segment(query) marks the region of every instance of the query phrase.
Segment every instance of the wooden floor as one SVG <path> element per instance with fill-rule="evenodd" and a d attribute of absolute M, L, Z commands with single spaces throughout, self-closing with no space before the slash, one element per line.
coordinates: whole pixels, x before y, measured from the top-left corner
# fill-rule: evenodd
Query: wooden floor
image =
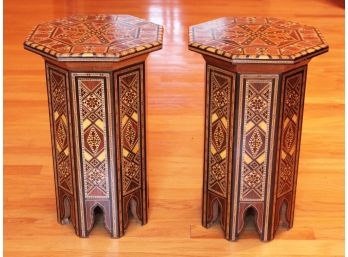
<path fill-rule="evenodd" d="M 288 2 L 272 0 L 256 0 L 246 1 L 214 0 L 186 1 L 182 0 L 112 1 L 33 0 L 29 1 L 5 0 L 4 37 L 5 41 L 4 116 L 4 160 L 5 164 L 4 183 L 4 245 L 5 256 L 50 256 L 208 256 L 344 256 L 344 248 L 344 10 L 339 2 L 327 0 L 293 0 Z M 280 231 L 273 242 L 265 243 L 260 241 L 250 222 L 238 243 L 223 240 L 221 230 L 216 226 L 208 230 L 201 227 L 201 216 L 203 139 L 204 61 L 200 55 L 187 50 L 188 30 L 189 25 L 228 15 L 275 16 L 317 26 L 325 36 L 330 46 L 329 53 L 313 59 L 309 66 L 294 227 L 291 231 Z M 127 13 L 165 25 L 164 49 L 150 55 L 148 63 L 148 92 L 149 96 L 148 117 L 149 130 L 148 153 L 150 196 L 149 223 L 143 227 L 133 222 L 122 239 L 111 239 L 99 221 L 88 239 L 81 239 L 75 236 L 71 225 L 61 226 L 56 221 L 55 198 L 50 142 L 47 102 L 43 59 L 24 50 L 22 44 L 27 34 L 37 23 L 76 13 Z"/>

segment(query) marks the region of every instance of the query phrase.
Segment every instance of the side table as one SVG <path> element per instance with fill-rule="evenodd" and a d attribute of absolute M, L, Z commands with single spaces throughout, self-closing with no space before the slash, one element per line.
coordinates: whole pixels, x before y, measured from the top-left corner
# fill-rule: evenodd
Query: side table
<path fill-rule="evenodd" d="M 236 240 L 243 229 L 246 215 L 253 214 L 261 239 L 265 241 L 273 239 L 280 222 L 289 228 L 293 226 L 296 189 L 306 80 L 307 65 L 311 58 L 328 51 L 328 47 L 318 30 L 313 27 L 274 18 L 250 17 L 226 17 L 189 27 L 189 49 L 202 54 L 206 62 L 206 92 L 203 209 L 202 222 L 204 227 L 209 227 L 214 221 L 219 220 L 227 240 Z"/>
<path fill-rule="evenodd" d="M 148 201 L 146 171 L 145 90 L 145 61 L 149 53 L 162 48 L 163 27 L 129 15 L 80 15 L 56 20 L 37 25 L 24 43 L 24 48 L 42 56 L 45 61 L 48 98 L 52 143 L 53 163 L 55 179 L 57 214 L 59 223 L 72 223 L 78 236 L 87 237 L 93 227 L 95 213 L 103 212 L 105 227 L 113 237 L 119 237 L 123 235 L 127 226 L 130 213 L 144 225 L 147 221 L 147 209 Z"/>

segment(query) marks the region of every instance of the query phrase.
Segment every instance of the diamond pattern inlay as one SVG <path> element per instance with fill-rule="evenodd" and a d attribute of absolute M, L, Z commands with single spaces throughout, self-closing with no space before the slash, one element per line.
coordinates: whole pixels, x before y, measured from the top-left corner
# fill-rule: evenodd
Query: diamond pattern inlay
<path fill-rule="evenodd" d="M 60 149 L 64 149 L 67 145 L 67 130 L 66 126 L 63 121 L 62 118 L 59 118 L 56 123 L 57 128 L 56 129 L 56 141 L 58 144 L 60 148 Z"/>
<path fill-rule="evenodd" d="M 262 148 L 264 144 L 265 138 L 263 135 L 263 134 L 258 127 L 255 127 L 250 134 L 252 136 L 246 138 L 248 146 L 250 146 L 246 149 L 250 152 L 250 155 L 254 158 L 256 158 L 262 150 Z"/>
<path fill-rule="evenodd" d="M 94 111 L 101 106 L 101 100 L 97 95 L 91 94 L 83 100 L 83 105 L 87 108 L 89 112 L 93 112 Z"/>
<path fill-rule="evenodd" d="M 123 187 L 123 194 L 126 195 L 133 193 L 141 188 L 141 172 L 142 168 L 141 163 L 141 131 L 141 126 L 139 122 L 141 101 L 139 97 L 143 81 L 143 64 L 134 66 L 120 72 L 120 75 L 115 73 L 116 82 L 119 88 L 120 110 L 120 118 L 121 122 L 120 126 L 121 132 L 121 144 L 122 152 L 121 156 L 122 166 L 122 172 L 121 172 Z"/>
<path fill-rule="evenodd" d="M 219 151 L 225 146 L 226 142 L 226 129 L 221 121 L 217 121 L 214 125 L 213 130 L 212 141 L 213 145 L 217 151 Z"/>
<path fill-rule="evenodd" d="M 260 173 L 255 170 L 251 170 L 251 172 L 247 173 L 245 176 L 245 181 L 251 188 L 255 188 L 256 186 L 261 184 L 262 180 L 262 175 L 261 177 Z"/>
<path fill-rule="evenodd" d="M 289 122 L 286 127 L 284 133 L 284 137 L 283 141 L 284 145 L 284 150 L 288 153 L 292 152 L 291 151 L 293 146 L 295 145 L 296 129 L 295 125 L 293 121 L 289 121 Z"/>
<path fill-rule="evenodd" d="M 105 81 L 103 77 L 99 78 L 89 77 L 89 74 L 77 73 L 72 75 L 77 77 L 78 98 L 80 109 L 79 108 L 80 122 L 80 129 L 82 144 L 82 155 L 85 196 L 86 199 L 101 198 L 109 198 L 108 169 L 106 127 L 105 92 Z"/>
<path fill-rule="evenodd" d="M 56 174 L 58 182 L 57 181 L 58 187 L 71 194 L 73 194 L 73 187 L 72 170 L 70 158 L 70 145 L 68 125 L 67 116 L 68 118 L 67 94 L 67 90 L 66 77 L 67 75 L 53 69 L 49 66 L 47 66 L 49 85 L 51 109 L 52 117 L 53 115 L 52 121 L 54 130 L 53 134 L 55 147 L 54 146 L 55 168 Z"/>
<path fill-rule="evenodd" d="M 99 172 L 99 170 L 95 168 L 93 168 L 88 174 L 88 178 L 93 184 L 97 186 L 102 182 L 105 180 L 105 175 L 103 173 Z"/>
<path fill-rule="evenodd" d="M 252 98 L 249 103 L 248 103 L 250 107 L 253 112 L 259 112 L 263 110 L 267 105 L 267 103 L 262 97 L 258 96 L 253 98 Z"/>
<path fill-rule="evenodd" d="M 279 173 L 277 196 L 279 197 L 293 190 L 294 182 L 294 178 L 296 170 L 296 156 L 298 153 L 298 141 L 297 139 L 299 131 L 299 123 L 301 100 L 301 92 L 303 88 L 303 70 L 290 76 L 285 77 L 284 106 L 282 127 L 283 126 L 281 138 L 281 149 Z"/>
<path fill-rule="evenodd" d="M 230 115 L 230 109 L 229 107 L 231 99 L 231 92 L 234 81 L 231 74 L 216 67 L 208 65 L 207 68 L 207 86 L 211 92 L 209 102 L 210 109 L 209 110 L 209 125 L 210 129 L 209 134 L 209 150 L 207 158 L 209 163 L 208 170 L 208 190 L 220 196 L 225 197 L 227 192 L 227 164 L 226 160 L 228 148 L 228 135 Z"/>
<path fill-rule="evenodd" d="M 245 101 L 244 114 L 244 123 L 242 140 L 243 150 L 242 148 L 241 186 L 241 192 L 239 196 L 240 201 L 256 202 L 263 201 L 265 193 L 264 192 L 266 185 L 266 178 L 268 159 L 267 161 L 268 149 L 268 140 L 270 132 L 270 121 L 271 117 L 270 113 L 272 102 L 273 79 L 259 79 L 250 77 L 243 80 L 245 88 L 245 94 L 247 97 L 243 100 Z"/>
<path fill-rule="evenodd" d="M 98 153 L 102 150 L 103 150 L 102 139 L 103 137 L 102 132 L 99 131 L 96 127 L 97 126 L 92 126 L 87 129 L 85 134 L 86 138 L 87 146 L 86 144 L 86 149 L 90 151 L 89 152 L 96 155 Z"/>
<path fill-rule="evenodd" d="M 124 145 L 127 149 L 128 150 L 132 151 L 138 141 L 138 132 L 137 123 L 131 118 L 129 118 L 123 129 L 124 135 Z"/>

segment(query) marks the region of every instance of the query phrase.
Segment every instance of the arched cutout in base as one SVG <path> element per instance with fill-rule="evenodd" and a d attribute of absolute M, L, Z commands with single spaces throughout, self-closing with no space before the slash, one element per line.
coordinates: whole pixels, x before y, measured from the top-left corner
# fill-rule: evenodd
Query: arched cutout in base
<path fill-rule="evenodd" d="M 64 213 L 62 218 L 61 219 L 61 224 L 70 224 L 71 222 L 71 206 L 70 201 L 68 197 L 65 197 L 63 201 L 64 209 Z"/>
<path fill-rule="evenodd" d="M 141 223 L 141 221 L 139 217 L 138 218 L 137 209 L 137 201 L 133 198 L 131 198 L 129 204 L 129 211 L 130 209 L 129 213 L 131 213 L 131 214 L 135 219 L 138 223 Z"/>
<path fill-rule="evenodd" d="M 287 216 L 288 204 L 288 203 L 285 199 L 282 203 L 282 204 L 280 208 L 280 214 L 279 225 L 282 226 L 289 228 L 290 223 L 290 219 L 289 221 Z"/>
<path fill-rule="evenodd" d="M 86 231 L 86 236 L 88 236 L 91 231 L 95 226 L 96 224 L 103 223 L 104 227 L 108 232 L 112 234 L 111 229 L 108 225 L 107 223 L 106 212 L 102 205 L 96 204 L 94 206 L 90 208 L 90 214 L 89 219 L 91 220 L 87 223 L 89 224 Z"/>
<path fill-rule="evenodd" d="M 211 227 L 214 224 L 219 220 L 221 226 L 221 215 L 222 209 L 221 204 L 218 199 L 215 199 L 212 204 L 211 209 L 210 217 L 208 222 L 207 224 L 207 228 Z"/>
<path fill-rule="evenodd" d="M 104 224 L 104 212 L 100 206 L 96 206 L 93 211 L 94 221 L 93 227 L 96 225 L 94 224 L 98 224 L 103 222 Z"/>
<path fill-rule="evenodd" d="M 226 199 L 217 195 L 214 193 L 208 191 L 207 195 L 206 204 L 206 208 L 202 221 L 202 225 L 207 228 L 211 227 L 212 226 L 219 221 L 220 225 L 220 226 L 225 233 L 226 231 Z"/>
<path fill-rule="evenodd" d="M 133 195 L 129 197 L 125 203 L 125 207 L 123 212 L 124 220 L 124 229 L 126 229 L 129 223 L 129 220 L 133 217 L 138 223 L 143 224 L 142 220 L 141 211 L 141 205 L 139 204 L 139 200 L 137 196 L 135 195 Z"/>
<path fill-rule="evenodd" d="M 275 219 L 274 230 L 273 234 L 275 234 L 280 225 L 281 226 L 286 228 L 289 229 L 291 228 L 291 215 L 290 210 L 291 212 L 291 206 L 289 206 L 289 203 L 287 199 L 285 197 L 278 206 L 276 210 L 276 214 Z"/>
<path fill-rule="evenodd" d="M 258 234 L 261 235 L 262 233 L 262 229 L 260 226 L 259 217 L 260 219 L 258 211 L 254 206 L 251 205 L 246 208 L 241 216 L 241 218 L 239 221 L 239 227 L 238 231 L 237 236 L 239 236 L 245 228 L 245 226 L 250 222 L 248 221 L 252 220 L 254 225 L 256 228 Z"/>

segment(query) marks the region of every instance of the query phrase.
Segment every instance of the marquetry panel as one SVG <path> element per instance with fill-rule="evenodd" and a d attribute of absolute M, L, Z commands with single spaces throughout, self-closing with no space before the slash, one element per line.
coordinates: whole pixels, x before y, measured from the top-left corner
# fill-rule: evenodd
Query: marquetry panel
<path fill-rule="evenodd" d="M 109 100 L 107 97 L 107 89 L 110 82 L 110 77 L 109 73 L 72 73 L 71 75 L 76 97 L 76 104 L 77 108 L 76 119 L 76 126 L 80 139 L 80 162 L 81 172 L 79 185 L 83 190 L 83 196 L 85 213 L 86 229 L 87 234 L 92 229 L 94 222 L 94 214 L 95 208 L 99 207 L 103 212 L 106 227 L 108 231 L 112 232 L 111 212 L 110 180 L 111 176 L 109 169 L 109 155 L 108 132 L 107 107 Z"/>
<path fill-rule="evenodd" d="M 105 78 L 85 77 L 81 74 L 76 79 L 77 84 L 79 109 L 80 126 L 82 149 L 82 157 L 84 181 L 85 199 L 94 198 L 109 198 L 108 164 L 107 166 L 108 153 L 106 129 L 105 90 Z"/>
<path fill-rule="evenodd" d="M 240 198 L 241 202 L 263 201 L 266 182 L 266 178 L 268 167 L 268 148 L 270 132 L 271 112 L 272 99 L 274 83 L 272 79 L 258 79 L 257 77 L 251 78 L 250 77 L 242 82 L 245 89 L 245 98 L 243 113 L 243 121 L 241 165 L 241 181 L 240 185 L 241 189 Z"/>
<path fill-rule="evenodd" d="M 295 197 L 297 174 L 300 145 L 301 128 L 302 124 L 306 70 L 306 66 L 300 68 L 284 74 L 282 88 L 283 86 L 282 117 L 279 126 L 279 131 L 281 131 L 279 139 L 280 150 L 278 160 L 277 183 L 275 191 L 275 214 L 273 229 L 272 233 L 274 233 L 281 221 L 288 227 L 292 227 Z"/>
<path fill-rule="evenodd" d="M 225 228 L 226 220 L 226 204 L 228 189 L 228 181 L 230 164 L 228 160 L 229 152 L 231 148 L 229 144 L 232 129 L 230 123 L 233 118 L 233 110 L 231 107 L 233 104 L 235 78 L 234 74 L 212 65 L 207 65 L 206 90 L 207 90 L 206 111 L 206 117 L 205 162 L 205 178 L 206 184 L 204 188 L 205 206 L 205 213 L 203 214 L 208 225 L 216 219 L 216 214 L 217 208 L 220 208 L 220 222 L 223 228 Z"/>
<path fill-rule="evenodd" d="M 282 123 L 281 146 L 279 174 L 277 193 L 278 198 L 293 189 L 295 172 L 297 168 L 296 161 L 299 148 L 299 131 L 302 113 L 301 114 L 302 106 L 301 106 L 303 91 L 304 69 L 300 69 L 297 73 L 289 75 L 285 75 L 284 84 L 284 91 L 283 114 Z"/>
<path fill-rule="evenodd" d="M 218 195 L 226 197 L 227 189 L 227 162 L 226 160 L 228 148 L 231 110 L 231 100 L 233 88 L 234 78 L 232 74 L 215 67 L 208 65 L 207 68 L 207 83 L 210 88 L 211 96 L 209 100 L 209 116 L 210 120 L 209 133 L 209 155 L 208 159 L 209 163 L 208 189 Z"/>
<path fill-rule="evenodd" d="M 234 189 L 234 194 L 238 194 L 238 209 L 233 210 L 238 213 L 238 217 L 234 224 L 237 225 L 237 235 L 244 228 L 244 217 L 247 210 L 252 209 L 255 213 L 257 229 L 261 235 L 264 230 L 264 225 L 263 220 L 268 218 L 268 214 L 267 210 L 269 203 L 269 194 L 271 187 L 270 180 L 273 173 L 272 165 L 273 163 L 273 156 L 276 113 L 277 107 L 278 81 L 278 75 L 266 75 L 249 74 L 245 75 L 240 75 L 239 109 L 238 117 L 240 121 L 239 128 L 238 137 L 241 137 L 238 156 L 236 170 L 239 174 L 239 184 Z"/>
<path fill-rule="evenodd" d="M 133 200 L 136 205 L 136 217 L 143 221 L 143 212 L 146 204 L 145 179 L 145 169 L 144 136 L 145 127 L 144 120 L 144 96 L 143 92 L 144 88 L 144 64 L 141 63 L 115 72 L 114 77 L 116 89 L 115 96 L 119 105 L 119 119 L 115 124 L 119 124 L 120 148 L 120 156 L 121 168 L 119 176 L 122 182 L 122 189 L 124 222 L 124 226 L 127 226 L 128 220 L 128 210 Z"/>
<path fill-rule="evenodd" d="M 73 152 L 71 147 L 70 134 L 71 125 L 69 119 L 69 99 L 67 90 L 68 84 L 68 73 L 64 70 L 46 63 L 47 80 L 49 103 L 52 138 L 52 145 L 57 195 L 57 202 L 58 218 L 59 222 L 64 223 L 71 221 L 76 229 L 76 224 L 74 190 L 74 179 L 72 157 Z"/>

